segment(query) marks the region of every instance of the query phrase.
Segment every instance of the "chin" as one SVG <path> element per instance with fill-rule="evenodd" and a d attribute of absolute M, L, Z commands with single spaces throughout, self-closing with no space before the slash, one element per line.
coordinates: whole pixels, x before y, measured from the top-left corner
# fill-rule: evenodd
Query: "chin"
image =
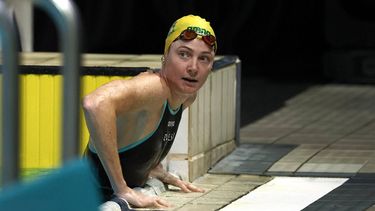
<path fill-rule="evenodd" d="M 181 83 L 183 84 L 174 84 L 177 86 L 174 86 L 174 90 L 179 93 L 183 95 L 191 95 L 196 94 L 199 90 L 201 88 L 202 84 L 199 83 L 195 84 L 187 84 Z"/>
<path fill-rule="evenodd" d="M 185 87 L 183 88 L 178 91 L 182 94 L 187 95 L 192 95 L 197 93 L 199 89 L 200 88 L 193 87 L 195 88 L 191 87 Z"/>

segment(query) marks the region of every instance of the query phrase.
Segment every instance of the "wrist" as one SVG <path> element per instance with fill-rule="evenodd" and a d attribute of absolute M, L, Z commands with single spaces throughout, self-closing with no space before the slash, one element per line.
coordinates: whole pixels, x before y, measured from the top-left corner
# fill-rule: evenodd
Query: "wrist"
<path fill-rule="evenodd" d="M 163 176 L 163 180 L 161 180 L 165 183 L 167 183 L 171 184 L 175 183 L 175 181 L 179 180 L 179 179 L 168 172 L 166 172 L 164 178 Z"/>
<path fill-rule="evenodd" d="M 132 189 L 128 187 L 125 181 L 120 184 L 115 185 L 111 188 L 115 191 L 114 192 L 115 195 L 128 193 L 132 191 Z"/>

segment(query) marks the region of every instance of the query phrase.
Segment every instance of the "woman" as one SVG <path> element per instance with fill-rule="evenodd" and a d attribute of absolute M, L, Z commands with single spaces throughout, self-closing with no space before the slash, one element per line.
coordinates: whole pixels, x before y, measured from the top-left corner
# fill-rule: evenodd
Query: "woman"
<path fill-rule="evenodd" d="M 183 192 L 203 192 L 204 190 L 194 186 L 190 183 L 174 177 L 164 170 L 160 163 L 168 152 L 174 140 L 183 110 L 193 103 L 197 93 L 204 83 L 211 71 L 217 46 L 214 31 L 206 20 L 194 15 L 188 15 L 177 20 L 171 27 L 165 42 L 164 54 L 162 58 L 162 66 L 160 72 L 148 72 L 140 74 L 130 80 L 119 80 L 113 81 L 100 87 L 83 98 L 83 105 L 86 121 L 90 134 L 90 138 L 86 155 L 92 160 L 94 171 L 106 200 L 112 195 L 124 199 L 131 204 L 137 207 L 156 207 L 161 208 L 170 207 L 166 201 L 158 197 L 147 196 L 131 189 L 135 187 L 142 187 L 149 177 L 155 177 L 166 183 L 179 187 Z"/>

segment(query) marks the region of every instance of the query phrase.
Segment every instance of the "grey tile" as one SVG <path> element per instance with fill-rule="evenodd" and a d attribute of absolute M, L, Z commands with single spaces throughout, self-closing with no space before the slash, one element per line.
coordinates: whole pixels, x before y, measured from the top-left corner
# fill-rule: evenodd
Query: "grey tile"
<path fill-rule="evenodd" d="M 313 172 L 332 173 L 355 173 L 359 171 L 363 166 L 363 164 L 341 164 L 323 163 L 307 163 L 303 165 L 302 166 L 297 172 Z"/>
<path fill-rule="evenodd" d="M 330 156 L 326 157 L 320 156 L 315 156 L 315 157 L 309 160 L 309 162 L 314 163 L 322 163 L 341 164 L 361 164 L 363 165 L 367 163 L 368 159 L 367 157 L 336 157 Z"/>
<path fill-rule="evenodd" d="M 366 150 L 344 149 L 332 149 L 328 148 L 319 152 L 316 156 L 321 157 L 360 157 L 369 158 L 374 155 L 374 151 L 372 150 Z"/>
<path fill-rule="evenodd" d="M 229 184 L 227 183 L 215 189 L 217 191 L 232 191 L 243 192 L 243 194 L 247 193 L 252 190 L 256 188 L 259 185 L 249 184 Z"/>
<path fill-rule="evenodd" d="M 350 143 L 336 143 L 330 146 L 329 149 L 334 149 L 351 150 L 374 150 L 375 153 L 375 142 L 373 143 L 368 144 Z"/>
<path fill-rule="evenodd" d="M 227 182 L 236 177 L 235 175 L 222 175 L 210 174 L 206 174 L 201 177 L 200 177 L 194 181 L 194 184 L 202 184 L 217 185 L 221 185 Z"/>
<path fill-rule="evenodd" d="M 308 133 L 303 134 L 299 130 L 298 133 L 294 133 L 282 138 L 276 142 L 274 143 L 281 144 L 320 144 L 320 145 L 324 144 L 326 145 L 335 142 L 338 138 L 342 137 L 342 135 L 332 134 L 324 134 L 320 133 L 321 134 Z"/>
<path fill-rule="evenodd" d="M 240 197 L 248 193 L 248 191 L 247 190 L 243 191 L 233 190 L 220 190 L 214 189 L 216 190 L 211 191 L 205 195 L 204 196 L 205 198 L 216 199 L 222 199 L 226 200 L 231 201 Z"/>
<path fill-rule="evenodd" d="M 293 172 L 297 170 L 302 164 L 303 163 L 295 162 L 279 162 L 281 161 L 274 163 L 268 170 L 268 172 Z"/>
<path fill-rule="evenodd" d="M 375 173 L 375 163 L 367 163 L 358 171 L 361 173 Z"/>
<path fill-rule="evenodd" d="M 225 205 L 221 204 L 188 204 L 173 210 L 180 211 L 195 211 L 200 210 L 211 211 L 215 211 L 223 207 Z"/>
<path fill-rule="evenodd" d="M 199 204 L 210 205 L 214 204 L 219 205 L 224 205 L 228 204 L 233 200 L 236 198 L 212 198 L 206 195 L 205 196 L 197 198 L 189 203 L 192 204 Z"/>
<path fill-rule="evenodd" d="M 252 184 L 259 185 L 267 182 L 273 179 L 272 178 L 272 177 L 267 176 L 249 175 L 240 175 L 238 176 L 233 178 L 225 184 Z"/>

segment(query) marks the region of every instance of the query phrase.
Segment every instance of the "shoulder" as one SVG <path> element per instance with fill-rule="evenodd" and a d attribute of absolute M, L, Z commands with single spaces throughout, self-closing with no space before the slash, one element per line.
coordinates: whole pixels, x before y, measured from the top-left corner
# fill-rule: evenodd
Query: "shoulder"
<path fill-rule="evenodd" d="M 169 91 L 169 89 L 164 80 L 158 73 L 148 72 L 144 72 L 134 77 L 130 80 L 128 82 L 132 89 L 140 96 L 141 96 L 145 95 L 149 97 L 162 98 L 167 98 Z"/>
<path fill-rule="evenodd" d="M 115 97 L 142 97 L 142 95 L 146 95 L 153 94 L 158 97 L 161 97 L 164 93 L 166 88 L 163 80 L 155 73 L 148 72 L 144 72 L 128 79 L 124 79 L 114 80 L 107 83 L 99 87 L 90 94 L 103 94 L 110 93 L 109 97 L 110 96 Z"/>
<path fill-rule="evenodd" d="M 97 101 L 105 102 L 115 109 L 118 114 L 130 111 L 145 110 L 143 109 L 149 110 L 160 105 L 164 103 L 167 98 L 169 91 L 164 81 L 160 78 L 159 74 L 155 73 L 145 72 L 131 78 L 132 79 L 119 80 L 115 80 L 108 83 L 98 88 L 94 91 L 88 95 L 88 96 Z"/>

